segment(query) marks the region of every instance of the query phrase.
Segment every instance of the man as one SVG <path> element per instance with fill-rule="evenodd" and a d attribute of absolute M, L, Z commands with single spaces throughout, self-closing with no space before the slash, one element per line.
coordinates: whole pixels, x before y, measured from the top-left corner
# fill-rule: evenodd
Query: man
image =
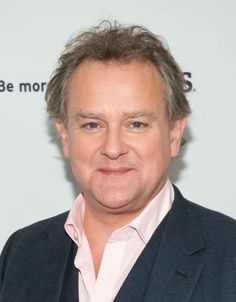
<path fill-rule="evenodd" d="M 183 132 L 190 109 L 184 94 L 184 79 L 176 62 L 157 36 L 139 26 L 124 27 L 106 22 L 74 38 L 67 46 L 49 83 L 46 95 L 48 112 L 53 119 L 60 135 L 65 157 L 69 160 L 75 177 L 82 190 L 70 212 L 35 224 L 17 232 L 8 240 L 1 257 L 0 302 L 77 301 L 168 302 L 236 301 L 236 224 L 234 220 L 223 215 L 203 208 L 186 200 L 167 177 L 170 160 L 178 155 Z"/>

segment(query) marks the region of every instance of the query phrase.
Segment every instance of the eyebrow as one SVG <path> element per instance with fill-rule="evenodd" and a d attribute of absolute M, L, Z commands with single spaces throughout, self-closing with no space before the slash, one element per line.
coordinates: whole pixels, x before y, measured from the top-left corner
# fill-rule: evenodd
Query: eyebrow
<path fill-rule="evenodd" d="M 105 118 L 105 114 L 101 113 L 96 113 L 85 111 L 79 111 L 76 115 L 75 117 L 77 121 L 78 120 L 82 118 L 89 119 L 101 119 Z"/>
<path fill-rule="evenodd" d="M 125 112 L 123 113 L 125 118 L 138 118 L 143 117 L 148 118 L 153 120 L 158 118 L 157 117 L 156 114 L 153 112 L 145 110 L 140 110 L 142 111 L 137 111 Z M 101 113 L 97 113 L 86 111 L 79 111 L 76 115 L 76 120 L 78 120 L 82 118 L 87 119 L 105 119 L 106 115 L 107 114 Z"/>
<path fill-rule="evenodd" d="M 156 119 L 157 117 L 154 112 L 149 111 L 145 110 L 141 111 L 129 112 L 124 112 L 124 116 L 128 118 L 135 118 L 144 117 L 152 119 Z"/>

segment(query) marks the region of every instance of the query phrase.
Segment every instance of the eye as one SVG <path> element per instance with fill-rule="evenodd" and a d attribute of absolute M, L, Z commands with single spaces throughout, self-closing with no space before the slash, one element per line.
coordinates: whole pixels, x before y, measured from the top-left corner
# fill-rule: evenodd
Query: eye
<path fill-rule="evenodd" d="M 84 126 L 87 128 L 95 129 L 99 127 L 99 125 L 98 124 L 94 122 L 89 122 L 91 123 L 88 123 Z"/>
<path fill-rule="evenodd" d="M 91 131 L 96 130 L 100 128 L 100 125 L 98 123 L 94 122 L 87 122 L 89 123 L 82 124 L 82 125 L 81 127 L 86 130 Z"/>
<path fill-rule="evenodd" d="M 144 128 L 148 126 L 147 124 L 142 122 L 136 121 L 134 123 L 133 121 L 130 125 L 131 128 L 136 129 Z"/>

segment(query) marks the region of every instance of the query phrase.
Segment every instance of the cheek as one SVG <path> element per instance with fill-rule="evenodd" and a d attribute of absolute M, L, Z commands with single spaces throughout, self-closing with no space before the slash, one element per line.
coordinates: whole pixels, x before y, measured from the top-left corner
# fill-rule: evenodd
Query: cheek
<path fill-rule="evenodd" d="M 91 151 L 91 143 L 89 144 L 84 141 L 77 138 L 70 138 L 68 142 L 68 156 L 71 162 L 81 162 L 83 163 L 88 158 L 89 158 Z"/>
<path fill-rule="evenodd" d="M 166 138 L 165 140 L 161 139 L 153 139 L 151 142 L 144 144 L 142 149 L 139 154 L 141 158 L 141 162 L 140 166 L 141 168 L 141 172 L 145 180 L 146 179 L 157 181 L 155 180 L 161 177 L 165 176 L 168 170 L 170 162 L 170 145 L 168 140 Z"/>
<path fill-rule="evenodd" d="M 71 169 L 76 180 L 80 185 L 83 185 L 83 183 L 89 180 L 91 160 L 89 156 L 89 153 L 85 145 L 81 144 L 82 145 L 76 144 L 70 144 L 68 147 L 68 158 L 70 163 Z"/>
<path fill-rule="evenodd" d="M 153 137 L 148 140 L 143 142 L 141 146 L 139 147 L 140 153 L 144 162 L 149 162 L 153 161 L 153 165 L 156 162 L 162 161 L 164 159 L 169 158 L 171 153 L 170 144 L 168 136 L 164 136 L 166 137 Z"/>
<path fill-rule="evenodd" d="M 72 169 L 74 173 L 77 177 L 81 175 L 85 175 L 89 174 L 89 171 L 92 170 L 95 163 L 95 160 L 97 152 L 97 147 L 96 140 L 91 141 L 91 139 L 86 139 L 80 136 L 73 136 L 68 139 L 68 156 Z"/>

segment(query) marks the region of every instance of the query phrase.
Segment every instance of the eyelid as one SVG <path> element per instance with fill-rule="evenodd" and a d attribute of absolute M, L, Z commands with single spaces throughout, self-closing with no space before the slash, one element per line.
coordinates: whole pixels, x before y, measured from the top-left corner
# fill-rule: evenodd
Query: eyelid
<path fill-rule="evenodd" d="M 99 123 L 92 121 L 88 122 L 86 122 L 81 124 L 81 127 L 85 127 L 93 124 L 95 125 L 95 124 L 99 126 L 100 126 Z"/>
<path fill-rule="evenodd" d="M 81 129 L 83 129 L 85 131 L 92 132 L 96 132 L 100 130 L 100 129 L 104 127 L 97 121 L 90 121 L 84 122 L 86 121 L 80 123 L 82 124 L 79 125 Z"/>
<path fill-rule="evenodd" d="M 131 121 L 129 124 L 131 125 L 137 123 L 137 124 L 141 124 L 143 126 L 148 126 L 148 123 L 146 122 L 141 121 L 137 120 L 133 120 L 135 121 Z"/>
<path fill-rule="evenodd" d="M 145 122 L 139 121 L 133 121 L 129 123 L 128 126 L 130 130 L 130 131 L 135 132 L 142 132 L 146 130 L 147 130 L 147 129 L 149 126 L 149 124 Z M 137 125 L 133 125 L 136 123 L 137 123 Z"/>

